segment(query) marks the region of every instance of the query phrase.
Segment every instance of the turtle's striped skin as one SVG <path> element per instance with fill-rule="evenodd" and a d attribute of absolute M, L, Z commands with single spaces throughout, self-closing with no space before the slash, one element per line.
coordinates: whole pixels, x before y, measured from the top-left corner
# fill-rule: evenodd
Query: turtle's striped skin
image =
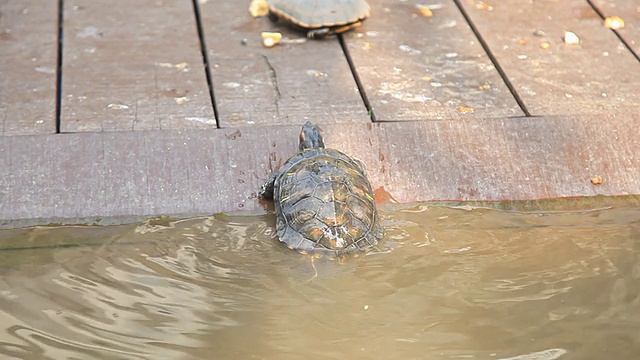
<path fill-rule="evenodd" d="M 359 26 L 370 14 L 370 7 L 366 0 L 269 0 L 269 17 L 274 21 L 281 19 L 294 26 L 307 31 L 308 38 L 319 38 L 348 31 Z"/>
<path fill-rule="evenodd" d="M 277 235 L 280 241 L 293 249 L 308 253 L 322 252 L 337 255 L 342 253 L 366 250 L 377 244 L 383 234 L 371 186 L 368 180 L 362 163 L 337 150 L 325 149 L 319 127 L 307 122 L 303 127 L 300 137 L 300 152 L 291 157 L 279 170 L 274 173 L 263 187 L 261 193 L 264 198 L 272 198 L 275 206 Z"/>

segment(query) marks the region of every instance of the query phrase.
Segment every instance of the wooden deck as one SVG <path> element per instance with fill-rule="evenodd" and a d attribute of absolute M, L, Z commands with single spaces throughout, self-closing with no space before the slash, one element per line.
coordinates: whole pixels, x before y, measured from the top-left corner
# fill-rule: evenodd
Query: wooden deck
<path fill-rule="evenodd" d="M 304 41 L 302 34 L 264 18 L 254 19 L 247 12 L 249 1 L 66 0 L 62 1 L 0 0 L 0 228 L 61 219 L 93 222 L 100 218 L 264 210 L 255 193 L 270 173 L 295 152 L 300 125 L 307 121 L 321 123 L 327 144 L 365 161 L 379 202 L 517 200 L 583 196 L 640 194 L 640 7 L 635 0 L 545 0 L 530 2 L 515 0 L 370 0 L 372 15 L 363 26 L 339 38 Z M 260 31 L 281 31 L 289 41 L 272 48 L 262 47 Z M 616 31 L 603 26 L 603 17 L 621 15 L 627 26 Z M 580 36 L 580 45 L 564 44 L 563 35 L 568 30 Z M 418 9 L 428 5 L 434 15 L 425 18 Z M 590 179 L 600 175 L 603 184 L 594 185 Z"/>

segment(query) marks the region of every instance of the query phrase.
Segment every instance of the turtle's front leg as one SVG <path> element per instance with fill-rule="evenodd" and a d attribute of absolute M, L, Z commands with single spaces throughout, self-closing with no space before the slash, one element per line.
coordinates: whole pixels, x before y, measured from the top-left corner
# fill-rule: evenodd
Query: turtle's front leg
<path fill-rule="evenodd" d="M 272 200 L 273 198 L 274 189 L 276 177 L 277 172 L 273 172 L 270 176 L 268 180 L 265 184 L 263 184 L 260 190 L 259 195 L 261 198 Z"/>

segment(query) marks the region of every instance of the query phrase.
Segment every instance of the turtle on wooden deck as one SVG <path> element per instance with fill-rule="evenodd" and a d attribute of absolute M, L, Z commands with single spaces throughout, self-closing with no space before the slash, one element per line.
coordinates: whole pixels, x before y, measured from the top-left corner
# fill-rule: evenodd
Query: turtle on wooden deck
<path fill-rule="evenodd" d="M 269 18 L 273 21 L 277 21 L 281 19 L 297 28 L 307 31 L 307 37 L 312 38 L 321 38 L 330 35 L 339 34 L 360 26 L 362 22 L 370 15 L 370 7 L 366 0 L 269 0 Z"/>
<path fill-rule="evenodd" d="M 259 194 L 265 199 L 273 199 L 276 215 L 276 229 L 279 240 L 291 248 L 306 253 L 326 253 L 334 255 L 365 250 L 376 245 L 383 235 L 383 230 L 375 204 L 373 192 L 362 163 L 337 150 L 324 148 L 324 141 L 319 128 L 308 121 L 300 132 L 299 152 L 288 159 L 280 169 L 273 173 Z"/>

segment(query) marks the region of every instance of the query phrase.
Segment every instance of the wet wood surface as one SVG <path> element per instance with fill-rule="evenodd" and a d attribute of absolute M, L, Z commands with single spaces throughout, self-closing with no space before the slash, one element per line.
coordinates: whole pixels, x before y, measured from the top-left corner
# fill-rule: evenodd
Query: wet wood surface
<path fill-rule="evenodd" d="M 488 1 L 372 1 L 372 16 L 357 30 L 343 35 L 346 54 L 337 37 L 307 41 L 303 33 L 264 18 L 252 19 L 247 3 L 217 0 L 168 2 L 140 1 L 135 3 L 76 0 L 64 1 L 60 133 L 56 133 L 57 11 L 54 3 L 36 7 L 32 2 L 0 0 L 0 114 L 3 128 L 0 138 L 0 228 L 63 219 L 90 222 L 109 217 L 204 214 L 219 212 L 264 212 L 269 204 L 258 200 L 257 191 L 268 176 L 296 151 L 300 125 L 309 120 L 321 124 L 328 145 L 364 161 L 380 204 L 425 201 L 490 201 L 640 194 L 640 143 L 638 138 L 640 79 L 640 63 L 632 51 L 637 51 L 638 8 L 633 0 L 594 0 L 595 8 L 587 1 L 573 0 L 522 2 L 514 0 Z M 281 31 L 286 41 L 270 49 L 261 46 L 261 31 Z M 615 32 L 605 27 L 601 15 L 617 14 L 625 19 L 626 27 Z M 570 47 L 561 40 L 565 29 L 577 33 L 582 43 Z M 419 11 L 426 5 L 432 14 L 426 16 Z M 591 182 L 601 176 L 602 185 Z"/>
<path fill-rule="evenodd" d="M 56 2 L 42 2 L 34 0 L 22 1 L 6 1 L 0 1 L 0 135 L 6 136 L 20 134 L 42 134 L 55 132 L 56 110 L 56 91 L 57 39 L 58 20 Z"/>

